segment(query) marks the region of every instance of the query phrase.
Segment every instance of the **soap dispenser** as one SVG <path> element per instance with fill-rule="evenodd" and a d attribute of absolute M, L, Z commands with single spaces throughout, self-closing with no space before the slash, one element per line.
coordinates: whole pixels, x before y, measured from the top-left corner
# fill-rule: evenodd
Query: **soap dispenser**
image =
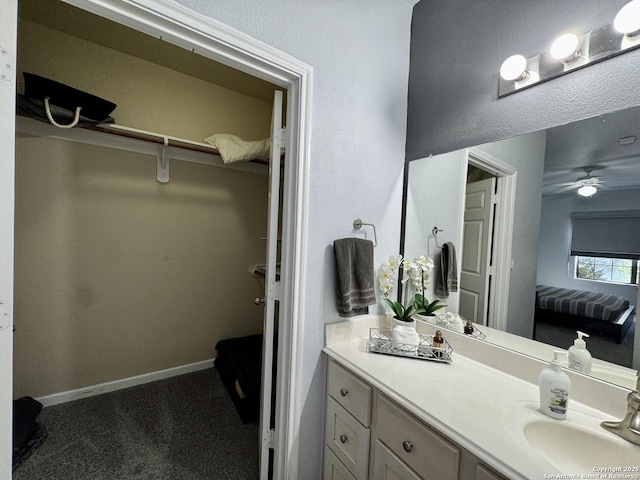
<path fill-rule="evenodd" d="M 591 373 L 592 357 L 590 353 L 586 348 L 586 343 L 582 337 L 589 337 L 589 335 L 580 331 L 577 331 L 578 338 L 574 340 L 574 345 L 569 348 L 568 353 L 568 366 L 572 369 L 584 373 L 589 374 Z"/>
<path fill-rule="evenodd" d="M 554 357 L 547 367 L 540 372 L 539 379 L 540 401 L 540 408 L 543 413 L 554 419 L 566 419 L 569 393 L 571 381 L 568 375 L 562 370 L 562 366 L 559 359 L 565 353 L 562 351 L 553 350 Z"/>

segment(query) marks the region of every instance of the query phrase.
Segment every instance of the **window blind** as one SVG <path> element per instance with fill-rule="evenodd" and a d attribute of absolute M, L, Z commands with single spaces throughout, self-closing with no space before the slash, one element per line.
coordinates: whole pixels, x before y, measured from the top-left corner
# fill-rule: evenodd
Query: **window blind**
<path fill-rule="evenodd" d="M 640 210 L 626 210 L 622 211 L 580 212 L 571 212 L 571 255 L 595 257 L 636 259 L 640 258 Z"/>

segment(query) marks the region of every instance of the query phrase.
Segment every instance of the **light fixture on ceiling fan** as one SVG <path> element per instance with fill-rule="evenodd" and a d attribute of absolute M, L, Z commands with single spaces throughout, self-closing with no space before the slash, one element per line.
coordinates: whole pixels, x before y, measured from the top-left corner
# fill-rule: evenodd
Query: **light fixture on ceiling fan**
<path fill-rule="evenodd" d="M 591 174 L 594 168 L 590 167 L 584 167 L 584 171 L 586 172 L 586 176 L 580 177 L 576 180 L 577 186 L 579 186 L 577 193 L 581 196 L 586 197 L 590 197 L 594 195 L 598 190 L 597 186 L 601 186 L 601 180 L 597 177 L 592 177 Z"/>
<path fill-rule="evenodd" d="M 560 188 L 552 193 L 561 193 L 576 189 L 578 194 L 584 197 L 590 197 L 596 194 L 600 188 L 607 188 L 603 185 L 603 181 L 599 177 L 591 176 L 591 173 L 594 169 L 594 167 L 582 167 L 586 175 L 579 177 L 574 182 L 563 183 L 553 185 Z"/>
<path fill-rule="evenodd" d="M 597 187 L 593 185 L 583 185 L 578 189 L 577 193 L 582 196 L 587 197 L 593 196 L 597 191 Z"/>

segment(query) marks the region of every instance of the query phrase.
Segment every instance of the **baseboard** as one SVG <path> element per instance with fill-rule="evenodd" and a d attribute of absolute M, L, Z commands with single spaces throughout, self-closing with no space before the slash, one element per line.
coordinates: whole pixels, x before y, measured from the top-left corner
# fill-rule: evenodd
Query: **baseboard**
<path fill-rule="evenodd" d="M 214 366 L 214 359 L 209 359 L 203 361 L 153 372 L 136 376 L 104 383 L 73 390 L 52 394 L 37 398 L 37 400 L 45 406 L 51 406 L 106 393 L 144 384 L 210 368 Z"/>

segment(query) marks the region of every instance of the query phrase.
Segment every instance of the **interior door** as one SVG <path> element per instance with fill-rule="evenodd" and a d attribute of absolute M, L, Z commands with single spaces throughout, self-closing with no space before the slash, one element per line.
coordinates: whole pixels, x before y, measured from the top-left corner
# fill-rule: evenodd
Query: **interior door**
<path fill-rule="evenodd" d="M 465 196 L 462 261 L 460 280 L 460 314 L 465 318 L 482 325 L 487 325 L 487 313 L 490 279 L 490 266 L 494 213 L 493 191 L 495 192 L 496 178 L 488 178 L 467 185 Z"/>
<path fill-rule="evenodd" d="M 275 443 L 275 419 L 272 414 L 275 388 L 274 382 L 275 366 L 277 360 L 274 355 L 274 346 L 275 332 L 278 321 L 278 309 L 276 304 L 279 300 L 279 292 L 280 282 L 277 274 L 280 197 L 281 149 L 284 145 L 283 137 L 284 131 L 282 125 L 283 91 L 275 91 L 271 127 L 271 151 L 270 156 L 267 240 L 266 265 L 264 309 L 262 381 L 261 386 L 260 445 L 260 480 L 266 480 L 272 477 L 272 473 Z"/>
<path fill-rule="evenodd" d="M 15 72 L 16 68 L 17 10 L 17 0 L 2 0 L 2 15 L 0 15 L 0 227 L 0 292 L 0 478 L 11 478 L 12 452 L 12 379 L 13 347 L 12 318 L 13 288 L 14 222 L 15 110 L 16 87 Z"/>

